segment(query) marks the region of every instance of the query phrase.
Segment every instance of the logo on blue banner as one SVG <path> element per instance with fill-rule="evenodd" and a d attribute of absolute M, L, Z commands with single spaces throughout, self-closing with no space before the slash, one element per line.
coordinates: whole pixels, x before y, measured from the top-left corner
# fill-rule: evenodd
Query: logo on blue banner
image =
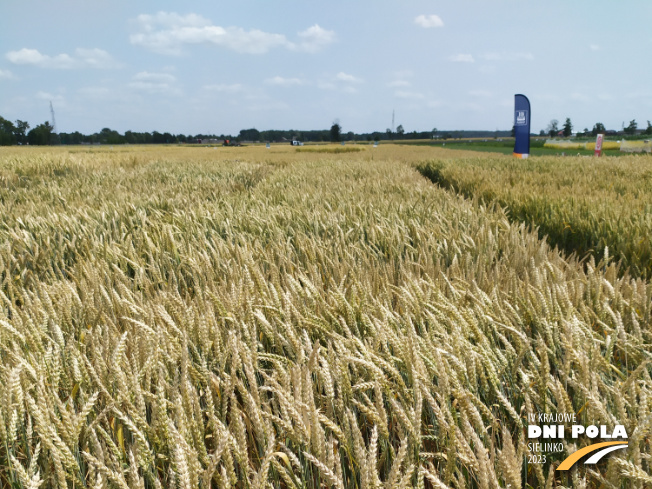
<path fill-rule="evenodd" d="M 527 114 L 528 116 L 528 111 L 517 111 L 516 114 L 516 120 L 515 124 L 518 125 L 527 125 L 528 121 Z"/>

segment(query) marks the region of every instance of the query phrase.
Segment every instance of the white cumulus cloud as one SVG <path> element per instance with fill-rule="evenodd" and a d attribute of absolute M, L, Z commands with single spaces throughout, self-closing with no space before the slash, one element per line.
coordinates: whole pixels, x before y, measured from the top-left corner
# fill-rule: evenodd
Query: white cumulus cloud
<path fill-rule="evenodd" d="M 99 48 L 92 49 L 76 48 L 74 56 L 64 53 L 52 56 L 42 53 L 35 49 L 24 48 L 17 51 L 10 51 L 6 53 L 6 57 L 11 63 L 22 65 L 33 65 L 41 68 L 56 69 L 64 69 L 83 68 L 87 67 L 105 69 L 117 67 L 118 65 L 109 53 Z"/>
<path fill-rule="evenodd" d="M 159 27 L 167 28 L 190 27 L 203 27 L 212 24 L 209 20 L 197 14 L 189 13 L 191 14 L 182 15 L 172 12 L 165 12 L 161 11 L 154 15 L 143 14 L 138 16 L 136 20 L 146 32 L 154 32 Z"/>
<path fill-rule="evenodd" d="M 365 83 L 363 79 L 351 74 L 343 72 L 340 72 L 335 75 L 318 81 L 316 84 L 317 88 L 324 90 L 332 90 L 344 93 L 356 93 L 357 90 L 354 85 Z"/>
<path fill-rule="evenodd" d="M 319 25 L 315 24 L 307 29 L 298 33 L 298 37 L 300 38 L 300 42 L 294 45 L 293 49 L 304 51 L 306 52 L 313 53 L 318 51 L 335 41 L 335 32 L 321 28 Z"/>
<path fill-rule="evenodd" d="M 456 55 L 450 56 L 449 60 L 455 62 L 473 63 L 475 60 L 471 54 L 458 54 Z"/>
<path fill-rule="evenodd" d="M 0 80 L 3 79 L 14 79 L 15 77 L 11 71 L 7 70 L 1 70 L 0 68 Z"/>
<path fill-rule="evenodd" d="M 279 76 L 274 76 L 276 77 L 269 78 L 265 80 L 266 85 L 267 84 L 281 86 L 286 87 L 302 85 L 304 81 L 298 78 L 286 78 Z"/>
<path fill-rule="evenodd" d="M 353 75 L 342 72 L 339 72 L 335 77 L 338 81 L 350 83 L 362 83 L 363 81 L 362 79 L 357 77 Z"/>
<path fill-rule="evenodd" d="M 430 28 L 443 27 L 444 25 L 443 20 L 438 16 L 433 14 L 431 15 L 419 15 L 414 19 L 414 23 L 424 28 Z"/>
<path fill-rule="evenodd" d="M 116 67 L 117 64 L 111 55 L 107 52 L 99 48 L 90 49 L 78 48 L 75 52 L 78 60 L 86 66 L 102 69 Z"/>
<path fill-rule="evenodd" d="M 298 33 L 299 41 L 295 42 L 289 41 L 284 34 L 271 33 L 256 29 L 247 30 L 236 26 L 224 27 L 215 25 L 208 19 L 196 14 L 179 15 L 175 13 L 161 12 L 154 15 L 141 14 L 136 19 L 137 32 L 130 36 L 131 43 L 164 54 L 181 54 L 183 45 L 199 44 L 203 43 L 212 44 L 240 53 L 253 54 L 263 54 L 272 49 L 280 47 L 297 51 L 316 52 L 334 41 L 335 33 L 324 29 L 317 25 L 310 27 L 304 31 Z"/>
<path fill-rule="evenodd" d="M 6 58 L 11 62 L 15 64 L 32 65 L 45 68 L 68 69 L 73 68 L 75 64 L 75 60 L 68 54 L 60 54 L 55 56 L 51 56 L 42 54 L 36 49 L 23 48 L 17 51 L 11 51 L 6 54 Z"/>

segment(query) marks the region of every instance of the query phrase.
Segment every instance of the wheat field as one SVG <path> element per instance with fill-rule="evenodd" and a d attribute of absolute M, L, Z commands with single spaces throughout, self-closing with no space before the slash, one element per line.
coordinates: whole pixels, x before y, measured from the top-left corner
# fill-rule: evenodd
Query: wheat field
<path fill-rule="evenodd" d="M 453 151 L 386 146 L 342 154 L 298 152 L 290 147 L 219 148 L 3 149 L 0 153 L 0 479 L 1 487 L 196 488 L 385 488 L 650 487 L 650 443 L 652 392 L 650 357 L 652 288 L 648 282 L 630 276 L 608 259 L 582 263 L 551 248 L 523 224 L 511 223 L 504 209 L 470 201 L 436 186 L 414 169 L 418 162 L 456 157 Z M 630 445 L 599 465 L 555 473 L 556 463 L 578 447 L 565 440 L 565 453 L 543 465 L 524 464 L 528 451 L 525 429 L 527 414 L 554 411 L 577 412 L 582 422 L 626 425 Z"/>
<path fill-rule="evenodd" d="M 620 262 L 621 270 L 639 277 L 652 278 L 652 160 L 649 155 L 633 155 L 618 157 L 538 157 L 524 163 L 500 156 L 487 156 L 480 158 L 476 157 L 452 158 L 418 162 L 417 168 L 426 176 L 438 184 L 468 197 L 506 207 L 511 219 L 539 229 L 539 236 L 568 253 L 575 253 L 581 257 L 589 254 L 601 261 L 607 248 L 611 258 Z"/>

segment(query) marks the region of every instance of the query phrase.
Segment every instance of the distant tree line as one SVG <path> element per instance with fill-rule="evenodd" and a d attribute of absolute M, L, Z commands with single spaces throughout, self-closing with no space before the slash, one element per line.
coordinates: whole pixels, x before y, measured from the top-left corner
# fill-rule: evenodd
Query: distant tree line
<path fill-rule="evenodd" d="M 161 133 L 157 131 L 149 132 L 141 132 L 127 131 L 123 134 L 105 127 L 100 132 L 88 135 L 81 134 L 80 132 L 66 133 L 59 133 L 60 144 L 72 145 L 77 144 L 110 144 L 114 145 L 127 144 L 166 144 L 189 143 L 198 143 L 210 139 L 233 139 L 230 135 L 201 134 L 191 135 L 165 133 Z"/>
<path fill-rule="evenodd" d="M 406 131 L 401 124 L 395 130 L 389 129 L 365 133 L 345 132 L 337 118 L 329 129 L 317 130 L 266 130 L 260 131 L 254 128 L 242 129 L 237 136 L 228 135 L 203 134 L 189 135 L 154 132 L 143 132 L 127 131 L 123 134 L 109 128 L 104 128 L 100 131 L 92 134 L 83 134 L 78 131 L 67 133 L 63 132 L 55 133 L 52 125 L 47 121 L 30 129 L 29 123 L 19 120 L 12 122 L 0 116 L 0 145 L 28 144 L 33 145 L 46 145 L 109 144 L 113 145 L 128 144 L 169 144 L 206 142 L 208 140 L 230 140 L 242 142 L 287 142 L 295 140 L 305 142 L 375 141 L 386 140 L 410 140 L 464 138 L 485 138 L 508 137 L 511 131 L 440 131 L 435 128 L 429 131 Z"/>
<path fill-rule="evenodd" d="M 435 128 L 430 131 L 418 131 L 406 132 L 401 124 L 393 131 L 387 128 L 384 132 L 377 131 L 365 133 L 344 132 L 339 120 L 335 120 L 330 129 L 318 130 L 270 130 L 244 129 L 240 131 L 237 140 L 241 141 L 282 142 L 295 140 L 306 142 L 370 141 L 391 140 L 410 140 L 464 138 L 484 138 L 509 137 L 511 131 L 463 131 L 440 131 Z"/>
<path fill-rule="evenodd" d="M 48 145 L 63 144 L 67 145 L 84 144 L 110 144 L 114 145 L 125 144 L 157 144 L 194 143 L 209 139 L 233 139 L 231 135 L 200 134 L 192 135 L 161 133 L 157 131 L 149 132 L 141 132 L 127 131 L 123 134 L 109 128 L 104 128 L 99 132 L 86 135 L 77 131 L 70 133 L 61 132 L 57 134 L 51 124 L 47 121 L 30 129 L 29 123 L 19 120 L 14 123 L 0 116 L 0 146 L 20 144 L 39 145 Z"/>
<path fill-rule="evenodd" d="M 575 135 L 581 137 L 594 137 L 598 134 L 617 135 L 626 135 L 632 138 L 643 138 L 652 136 L 652 123 L 648 120 L 646 129 L 639 129 L 636 120 L 631 120 L 627 126 L 623 125 L 621 131 L 611 130 L 607 130 L 602 122 L 597 122 L 590 131 L 587 127 L 582 131 L 577 131 Z M 540 130 L 540 136 L 559 137 L 571 137 L 573 134 L 573 126 L 570 118 L 566 118 L 565 122 L 560 130 L 558 119 L 552 119 L 545 130 Z"/>
<path fill-rule="evenodd" d="M 110 144 L 114 145 L 127 144 L 165 144 L 188 143 L 195 143 L 209 139 L 231 139 L 230 135 L 199 134 L 195 135 L 173 134 L 168 132 L 162 133 L 157 131 L 149 132 L 141 132 L 127 131 L 123 134 L 109 128 L 103 128 L 100 132 L 89 135 L 85 135 L 78 132 L 59 134 L 60 143 L 69 145 L 80 144 Z"/>

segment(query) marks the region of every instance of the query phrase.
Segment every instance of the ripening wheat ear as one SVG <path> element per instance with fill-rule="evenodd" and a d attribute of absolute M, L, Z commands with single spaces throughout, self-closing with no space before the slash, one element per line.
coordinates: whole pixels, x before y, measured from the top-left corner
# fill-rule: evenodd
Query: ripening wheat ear
<path fill-rule="evenodd" d="M 342 482 L 325 464 L 321 462 L 315 457 L 308 452 L 304 452 L 303 456 L 309 461 L 319 470 L 320 474 L 325 477 L 329 484 L 340 489 L 344 489 L 344 486 Z"/>
<path fill-rule="evenodd" d="M 506 482 L 506 487 L 510 487 L 515 489 L 521 486 L 522 482 L 521 472 L 522 462 L 522 457 L 519 457 L 512 442 L 510 433 L 503 427 L 502 436 L 502 449 L 499 453 L 498 460 L 498 464 L 501 470 L 502 478 Z"/>
<path fill-rule="evenodd" d="M 23 487 L 31 489 L 38 489 L 44 481 L 41 479 L 40 472 L 38 469 L 37 463 L 39 458 L 41 445 L 38 443 L 33 454 L 31 456 L 32 460 L 26 469 L 12 454 L 11 459 L 12 465 L 18 476 L 19 480 Z"/>

